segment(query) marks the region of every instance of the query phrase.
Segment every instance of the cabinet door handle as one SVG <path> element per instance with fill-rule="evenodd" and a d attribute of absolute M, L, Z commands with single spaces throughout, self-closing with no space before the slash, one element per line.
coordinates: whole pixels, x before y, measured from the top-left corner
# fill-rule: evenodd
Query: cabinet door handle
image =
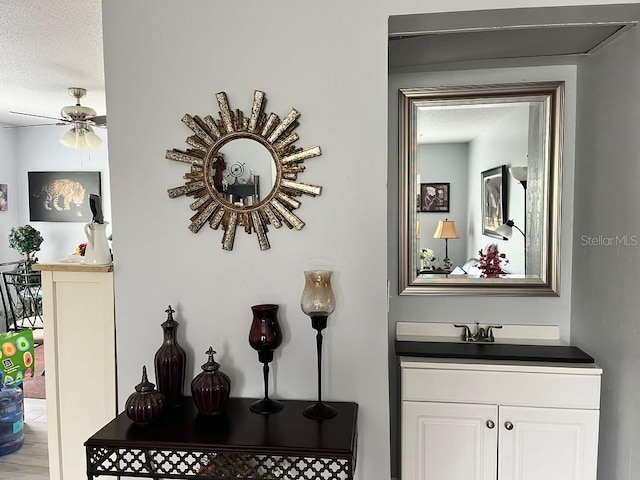
<path fill-rule="evenodd" d="M 504 425 L 506 429 L 510 431 L 511 430 L 515 427 L 514 426 L 511 422 L 507 421 Z"/>
<path fill-rule="evenodd" d="M 490 429 L 493 429 L 495 427 L 495 423 L 491 420 L 487 420 L 486 422 L 486 426 Z"/>

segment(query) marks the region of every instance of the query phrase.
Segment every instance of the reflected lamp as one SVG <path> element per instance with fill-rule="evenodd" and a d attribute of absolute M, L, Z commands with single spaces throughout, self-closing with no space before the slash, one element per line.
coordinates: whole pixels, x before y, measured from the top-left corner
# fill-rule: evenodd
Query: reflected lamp
<path fill-rule="evenodd" d="M 457 232 L 454 221 L 450 221 L 447 219 L 443 220 L 440 220 L 437 227 L 433 237 L 439 239 L 445 239 L 445 258 L 444 260 L 446 266 L 451 262 L 448 256 L 448 239 L 458 239 L 460 238 Z"/>

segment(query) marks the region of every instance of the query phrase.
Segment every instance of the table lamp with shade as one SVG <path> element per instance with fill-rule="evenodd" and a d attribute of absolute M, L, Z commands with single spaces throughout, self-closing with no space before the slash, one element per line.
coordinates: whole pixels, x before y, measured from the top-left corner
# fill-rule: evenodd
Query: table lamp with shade
<path fill-rule="evenodd" d="M 443 220 L 440 220 L 437 227 L 433 237 L 439 239 L 445 239 L 445 257 L 444 261 L 445 267 L 449 267 L 451 263 L 448 255 L 448 239 L 456 239 L 460 238 L 457 232 L 454 221 L 450 221 L 447 219 Z"/>
<path fill-rule="evenodd" d="M 304 271 L 305 279 L 305 285 L 301 300 L 301 307 L 304 313 L 311 317 L 312 326 L 317 332 L 316 336 L 317 356 L 317 373 L 318 401 L 303 409 L 303 415 L 308 418 L 319 420 L 324 420 L 334 417 L 337 413 L 336 408 L 322 402 L 322 331 L 327 325 L 328 316 L 335 310 L 335 299 L 331 285 L 332 271 L 320 270 Z"/>

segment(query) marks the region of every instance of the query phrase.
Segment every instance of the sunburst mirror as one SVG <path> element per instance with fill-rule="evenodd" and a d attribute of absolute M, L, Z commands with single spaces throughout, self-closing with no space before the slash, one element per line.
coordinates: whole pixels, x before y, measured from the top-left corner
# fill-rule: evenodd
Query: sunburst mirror
<path fill-rule="evenodd" d="M 266 97 L 264 92 L 255 90 L 250 116 L 246 117 L 240 109 L 232 111 L 225 92 L 215 94 L 219 109 L 219 120 L 208 115 L 202 118 L 185 114 L 181 121 L 195 133 L 185 140 L 190 147 L 184 151 L 176 149 L 167 150 L 166 159 L 191 164 L 190 171 L 184 175 L 185 185 L 168 189 L 169 197 L 189 196 L 195 199 L 189 206 L 194 213 L 190 220 L 189 230 L 197 234 L 207 222 L 212 229 L 223 228 L 222 249 L 232 251 L 237 227 L 243 227 L 246 233 L 256 233 L 260 250 L 266 250 L 271 247 L 267 236 L 268 224 L 279 229 L 282 225 L 299 230 L 306 224 L 292 212 L 302 204 L 296 198 L 303 194 L 311 196 L 320 195 L 322 187 L 297 181 L 297 176 L 304 171 L 304 160 L 322 155 L 320 147 L 298 148 L 293 144 L 300 138 L 295 131 L 300 113 L 294 108 L 281 120 L 275 113 L 265 114 Z"/>

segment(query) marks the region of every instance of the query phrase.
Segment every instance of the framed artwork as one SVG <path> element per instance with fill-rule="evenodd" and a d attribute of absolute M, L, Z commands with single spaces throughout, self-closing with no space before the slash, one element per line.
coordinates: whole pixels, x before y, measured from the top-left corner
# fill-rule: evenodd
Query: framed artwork
<path fill-rule="evenodd" d="M 508 215 L 507 169 L 505 165 L 491 169 L 482 172 L 482 231 L 483 235 L 489 236 L 502 239 L 504 237 L 494 231 L 508 220 L 507 213 Z"/>
<path fill-rule="evenodd" d="M 101 179 L 100 172 L 28 172 L 29 202 L 30 221 L 59 222 L 82 222 L 87 223 L 91 221 L 92 215 L 89 205 L 89 194 L 101 195 Z"/>
<path fill-rule="evenodd" d="M 449 204 L 450 200 L 450 183 L 420 183 L 420 212 L 449 212 L 450 208 Z"/>
<path fill-rule="evenodd" d="M 0 184 L 0 211 L 7 211 L 8 209 L 8 188 L 7 184 Z"/>

